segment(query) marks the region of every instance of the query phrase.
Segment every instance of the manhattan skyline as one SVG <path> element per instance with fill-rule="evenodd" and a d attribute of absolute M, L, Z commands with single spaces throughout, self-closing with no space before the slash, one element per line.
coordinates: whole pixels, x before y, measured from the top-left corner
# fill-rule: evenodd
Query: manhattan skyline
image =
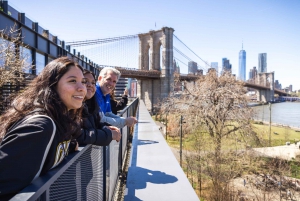
<path fill-rule="evenodd" d="M 300 33 L 300 1 L 296 0 L 285 1 L 281 0 L 251 1 L 199 1 L 194 0 L 186 2 L 175 0 L 171 2 L 154 0 L 150 2 L 133 0 L 125 1 L 118 0 L 110 1 L 103 1 L 87 0 L 83 2 L 67 0 L 61 1 L 56 0 L 48 1 L 34 1 L 8 0 L 9 5 L 26 14 L 27 17 L 38 23 L 52 34 L 65 41 L 73 41 L 115 37 L 148 32 L 150 30 L 157 30 L 164 26 L 175 28 L 174 34 L 179 38 L 207 63 L 218 62 L 220 70 L 223 58 L 227 58 L 232 65 L 232 73 L 238 75 L 239 59 L 239 53 L 242 40 L 247 53 L 246 66 L 246 72 L 258 64 L 258 53 L 268 53 L 267 64 L 268 72 L 275 71 L 275 79 L 281 81 L 283 88 L 292 84 L 294 89 L 300 89 L 299 69 L 300 41 L 299 37 Z M 182 74 L 188 72 L 188 67 L 180 64 Z M 197 62 L 200 67 L 206 64 Z"/>

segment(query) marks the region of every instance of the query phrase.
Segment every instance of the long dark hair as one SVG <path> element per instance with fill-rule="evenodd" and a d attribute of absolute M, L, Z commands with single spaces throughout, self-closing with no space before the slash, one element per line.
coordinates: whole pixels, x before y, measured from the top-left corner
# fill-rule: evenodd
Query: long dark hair
<path fill-rule="evenodd" d="M 99 107 L 97 103 L 97 101 L 95 95 L 93 97 L 87 100 L 85 100 L 85 103 L 88 108 L 88 113 L 90 113 L 91 114 L 99 111 Z M 84 75 L 89 74 L 91 74 L 96 82 L 96 77 L 94 73 L 91 71 L 84 69 L 83 72 Z"/>
<path fill-rule="evenodd" d="M 0 132 L 0 139 L 4 136 L 12 124 L 34 111 L 38 111 L 38 113 L 47 115 L 53 119 L 59 132 L 61 140 L 70 139 L 80 134 L 80 120 L 82 108 L 78 109 L 68 110 L 61 100 L 56 90 L 57 84 L 61 77 L 73 67 L 78 67 L 82 71 L 84 70 L 79 64 L 67 57 L 60 57 L 50 62 L 43 70 L 29 85 L 25 90 L 14 99 L 9 109 L 0 118 L 1 129 Z"/>

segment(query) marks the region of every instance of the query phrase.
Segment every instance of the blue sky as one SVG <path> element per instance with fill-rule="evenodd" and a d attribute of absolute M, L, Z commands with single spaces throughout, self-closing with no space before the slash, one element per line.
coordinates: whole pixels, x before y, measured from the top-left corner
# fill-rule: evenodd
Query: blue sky
<path fill-rule="evenodd" d="M 292 84 L 294 90 L 300 88 L 300 0 L 190 0 L 184 1 L 172 0 L 105 0 L 53 0 L 49 1 L 17 0 L 8 0 L 9 4 L 18 10 L 23 12 L 31 19 L 37 22 L 44 28 L 50 30 L 51 34 L 56 35 L 62 40 L 67 41 L 86 40 L 145 33 L 152 29 L 159 29 L 164 26 L 175 28 L 174 34 L 203 59 L 208 62 L 217 62 L 221 65 L 222 58 L 228 58 L 233 68 L 233 73 L 238 74 L 238 54 L 242 47 L 242 42 L 247 55 L 246 62 L 246 78 L 250 69 L 258 65 L 258 53 L 267 53 L 267 65 L 268 71 L 275 71 L 275 78 L 285 87 Z M 181 71 L 186 74 L 187 68 L 183 65 Z"/>

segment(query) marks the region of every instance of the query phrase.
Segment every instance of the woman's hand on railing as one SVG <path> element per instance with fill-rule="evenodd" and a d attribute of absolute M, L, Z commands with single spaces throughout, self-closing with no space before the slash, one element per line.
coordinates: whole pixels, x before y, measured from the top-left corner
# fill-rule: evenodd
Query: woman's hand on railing
<path fill-rule="evenodd" d="M 112 139 L 117 141 L 118 142 L 119 142 L 121 138 L 121 134 L 119 128 L 118 128 L 114 126 L 109 126 L 107 127 L 111 130 L 112 134 Z"/>

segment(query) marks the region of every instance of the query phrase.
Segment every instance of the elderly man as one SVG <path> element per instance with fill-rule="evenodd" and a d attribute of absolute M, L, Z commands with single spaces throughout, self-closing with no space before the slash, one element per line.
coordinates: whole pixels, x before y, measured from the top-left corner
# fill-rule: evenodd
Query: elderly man
<path fill-rule="evenodd" d="M 101 110 L 100 113 L 101 118 L 101 122 L 105 122 L 110 124 L 119 128 L 121 128 L 127 125 L 128 126 L 133 126 L 137 121 L 135 117 L 129 117 L 125 119 L 125 118 L 118 116 L 112 113 L 111 109 L 110 100 L 110 94 L 115 87 L 117 82 L 120 78 L 121 74 L 117 69 L 108 67 L 104 67 L 100 72 L 96 86 L 96 98 Z"/>

